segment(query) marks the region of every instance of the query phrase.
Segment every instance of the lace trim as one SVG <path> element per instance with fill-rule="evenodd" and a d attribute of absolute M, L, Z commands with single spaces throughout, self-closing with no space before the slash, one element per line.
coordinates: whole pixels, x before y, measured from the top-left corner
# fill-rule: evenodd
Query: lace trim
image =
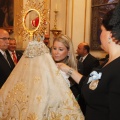
<path fill-rule="evenodd" d="M 24 55 L 27 57 L 31 57 L 29 58 L 39 56 L 45 54 L 45 53 L 49 53 L 49 48 L 47 48 L 47 46 L 42 42 L 44 41 L 37 42 L 39 41 L 30 41 L 24 53 Z"/>
<path fill-rule="evenodd" d="M 68 78 L 70 77 L 64 72 L 60 70 L 60 72 L 64 79 L 70 88 L 70 82 Z"/>

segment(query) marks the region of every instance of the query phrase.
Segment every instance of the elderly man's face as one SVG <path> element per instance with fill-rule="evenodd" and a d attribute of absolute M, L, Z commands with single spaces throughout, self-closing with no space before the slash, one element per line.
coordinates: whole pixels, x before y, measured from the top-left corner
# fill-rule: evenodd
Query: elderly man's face
<path fill-rule="evenodd" d="M 49 38 L 45 38 L 44 41 L 45 45 L 48 46 L 49 42 Z"/>
<path fill-rule="evenodd" d="M 81 44 L 79 44 L 77 50 L 76 50 L 78 55 L 83 56 L 84 56 L 84 46 L 81 42 Z"/>
<path fill-rule="evenodd" d="M 4 51 L 8 48 L 9 42 L 9 38 L 10 40 L 8 32 L 4 31 L 2 31 L 0 35 L 0 49 Z"/>
<path fill-rule="evenodd" d="M 12 39 L 10 41 L 9 39 L 9 43 L 8 50 L 10 50 L 12 53 L 15 49 L 16 51 L 16 40 Z"/>

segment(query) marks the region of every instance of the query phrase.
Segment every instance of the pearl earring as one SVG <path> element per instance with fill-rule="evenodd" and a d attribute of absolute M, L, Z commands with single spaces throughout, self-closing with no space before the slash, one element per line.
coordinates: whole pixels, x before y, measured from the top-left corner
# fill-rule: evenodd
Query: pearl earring
<path fill-rule="evenodd" d="M 108 43 L 111 43 L 112 40 L 110 39 L 112 38 L 108 38 Z"/>

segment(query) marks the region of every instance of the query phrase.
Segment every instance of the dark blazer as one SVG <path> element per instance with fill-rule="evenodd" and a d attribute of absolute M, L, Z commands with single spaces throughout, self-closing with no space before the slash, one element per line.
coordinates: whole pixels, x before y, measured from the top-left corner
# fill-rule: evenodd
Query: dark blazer
<path fill-rule="evenodd" d="M 100 72 L 102 73 L 101 80 L 100 78 L 98 84 L 96 88 L 97 89 L 91 90 L 90 87 L 89 87 L 91 83 L 87 84 L 88 80 L 88 78 L 83 77 L 80 82 L 79 84 L 81 84 L 81 81 L 84 81 L 82 87 L 82 92 L 84 97 L 87 104 L 86 111 L 85 120 L 120 120 L 120 110 L 119 112 L 120 106 L 120 73 L 119 75 L 120 69 L 120 57 L 118 57 L 110 63 L 100 69 L 100 68 L 95 70 L 99 73 Z"/>
<path fill-rule="evenodd" d="M 23 54 L 22 52 L 16 50 L 17 61 L 19 61 Z"/>
<path fill-rule="evenodd" d="M 82 62 L 78 60 L 77 65 L 77 69 L 79 73 L 83 74 L 83 63 Z"/>
<path fill-rule="evenodd" d="M 15 66 L 10 56 L 11 55 L 9 55 L 6 53 L 8 61 L 10 62 L 8 63 L 0 51 L 0 89 L 8 77 Z M 10 65 L 9 66 L 9 64 L 10 64 Z"/>
<path fill-rule="evenodd" d="M 18 60 L 19 61 L 23 54 L 22 52 L 16 50 L 17 61 Z M 7 51 L 9 50 L 6 50 L 6 54 L 11 57 L 9 52 Z M 12 58 L 11 59 L 12 61 Z M 14 63 L 14 62 L 13 61 L 13 63 Z"/>
<path fill-rule="evenodd" d="M 23 54 L 22 52 L 16 50 L 17 61 L 18 60 L 19 61 Z"/>
<path fill-rule="evenodd" d="M 99 60 L 96 59 L 98 58 L 96 58 L 90 54 L 89 53 L 82 63 L 79 61 L 80 57 L 81 56 L 77 56 L 78 61 L 77 66 L 78 72 L 84 75 L 84 76 L 88 76 L 93 69 L 99 66 Z M 84 115 L 85 115 L 86 111 L 86 103 L 81 92 L 81 89 L 82 85 L 79 85 L 79 97 L 78 102 Z M 84 82 L 83 80 L 82 82 Z"/>
<path fill-rule="evenodd" d="M 82 63 L 83 63 L 83 75 L 88 76 L 93 69 L 99 66 L 99 60 L 90 54 L 87 55 L 87 56 Z"/>

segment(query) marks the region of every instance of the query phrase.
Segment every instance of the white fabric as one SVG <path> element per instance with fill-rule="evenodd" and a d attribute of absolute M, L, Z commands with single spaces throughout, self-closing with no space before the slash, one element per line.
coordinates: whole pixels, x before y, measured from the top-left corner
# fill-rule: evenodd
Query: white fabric
<path fill-rule="evenodd" d="M 37 51 L 37 53 L 42 53 L 40 54 L 33 53 L 38 49 L 31 50 L 34 48 L 28 47 L 27 49 L 22 57 L 10 75 L 6 82 L 3 86 L 0 91 L 0 120 L 84 120 L 84 117 L 79 107 L 79 106 L 72 93 L 55 64 L 48 51 L 48 49 L 44 44 L 43 42 L 38 42 L 40 43 L 35 43 L 38 47 L 41 52 Z M 28 46 L 31 44 L 30 42 Z"/>
<path fill-rule="evenodd" d="M 69 78 L 69 75 L 68 75 L 64 72 L 60 70 L 60 72 L 63 77 L 65 81 L 68 85 L 70 88 L 70 82 L 68 78 Z"/>

